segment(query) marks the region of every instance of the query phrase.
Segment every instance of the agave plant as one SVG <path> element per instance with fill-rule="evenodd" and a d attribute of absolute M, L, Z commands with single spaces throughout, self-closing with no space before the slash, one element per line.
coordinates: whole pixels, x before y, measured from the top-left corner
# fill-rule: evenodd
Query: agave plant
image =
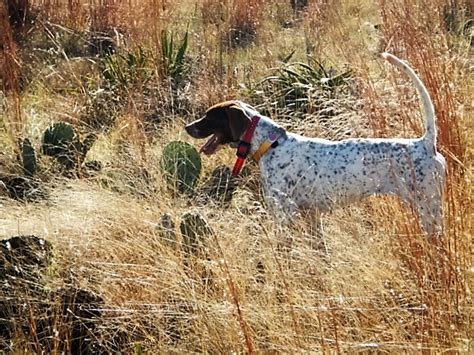
<path fill-rule="evenodd" d="M 105 61 L 105 67 L 102 73 L 105 80 L 113 87 L 123 90 L 134 85 L 144 85 L 151 77 L 151 71 L 148 66 L 149 54 L 140 47 L 137 50 L 124 53 L 117 53 L 106 56 Z"/>
<path fill-rule="evenodd" d="M 306 112 L 308 107 L 312 102 L 317 101 L 320 92 L 322 91 L 331 95 L 339 88 L 346 86 L 348 80 L 352 75 L 350 70 L 338 73 L 333 69 L 328 69 L 320 62 L 314 60 L 309 64 L 298 62 L 289 62 L 294 52 L 283 60 L 280 66 L 273 69 L 274 74 L 265 78 L 257 84 L 257 88 L 276 102 L 277 106 Z"/>

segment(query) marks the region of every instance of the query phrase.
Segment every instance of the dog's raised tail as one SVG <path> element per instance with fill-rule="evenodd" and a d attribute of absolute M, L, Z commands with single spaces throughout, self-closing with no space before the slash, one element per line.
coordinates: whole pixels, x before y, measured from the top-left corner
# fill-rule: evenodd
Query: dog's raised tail
<path fill-rule="evenodd" d="M 425 133 L 423 138 L 427 145 L 427 147 L 433 147 L 436 151 L 436 131 L 435 114 L 434 107 L 429 94 L 425 86 L 421 80 L 417 75 L 413 69 L 405 62 L 393 55 L 388 53 L 382 53 L 382 57 L 392 64 L 403 70 L 410 77 L 414 83 L 417 90 L 421 98 L 426 118 Z"/>

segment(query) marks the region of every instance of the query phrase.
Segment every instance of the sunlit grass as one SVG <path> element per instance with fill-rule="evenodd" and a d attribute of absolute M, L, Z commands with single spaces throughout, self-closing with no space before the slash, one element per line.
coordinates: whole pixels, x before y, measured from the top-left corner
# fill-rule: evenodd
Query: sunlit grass
<path fill-rule="evenodd" d="M 468 39 L 447 32 L 441 19 L 442 0 L 421 8 L 405 0 L 393 2 L 313 2 L 305 13 L 293 14 L 289 2 L 251 2 L 256 6 L 245 12 L 244 1 L 151 1 L 79 5 L 81 13 L 63 6 L 54 13 L 49 1 L 31 1 L 45 18 L 81 33 L 86 29 L 117 30 L 127 51 L 142 46 L 155 54 L 148 63 L 152 78 L 146 89 L 128 88 L 121 106 L 111 106 L 117 114 L 107 130 L 102 131 L 86 159 L 102 161 L 103 170 L 85 179 L 68 179 L 61 176 L 51 160 L 41 156 L 39 177 L 50 195 L 46 200 L 28 204 L 0 196 L 0 239 L 27 233 L 41 236 L 55 244 L 56 256 L 46 285 L 52 289 L 68 285 L 93 291 L 105 300 L 96 335 L 103 349 L 128 353 L 149 352 L 364 352 L 469 351 L 472 267 L 470 251 L 471 209 L 469 186 L 473 141 L 469 134 L 472 124 L 470 61 Z M 314 112 L 293 123 L 276 110 L 273 118 L 297 132 L 327 138 L 358 137 L 419 137 L 425 119 L 419 112 L 419 101 L 409 80 L 378 58 L 378 52 L 385 49 L 409 61 L 424 80 L 434 100 L 438 115 L 439 149 L 450 161 L 445 203 L 445 230 L 443 239 L 434 244 L 421 234 L 415 215 L 394 197 L 375 197 L 322 216 L 325 247 L 315 238 L 311 214 L 297 220 L 292 227 L 282 226 L 269 215 L 262 200 L 256 165 L 249 163 L 251 174 L 243 177 L 229 206 L 194 198 L 173 196 L 163 182 L 159 164 L 164 145 L 173 140 L 183 140 L 198 146 L 202 143 L 188 137 L 182 126 L 202 115 L 205 109 L 220 100 L 236 98 L 252 101 L 248 88 L 266 76 L 294 49 L 294 60 L 305 61 L 307 55 L 355 74 L 348 97 L 334 99 L 337 115 L 322 123 Z M 27 135 L 38 148 L 43 130 L 52 121 L 66 120 L 81 130 L 91 129 L 85 113 L 93 90 L 104 90 L 99 57 L 67 58 L 60 52 L 48 66 L 34 60 L 20 62 L 33 76 L 21 91 L 4 90 L 0 110 L 0 175 L 18 172 L 15 135 Z M 189 29 L 190 80 L 175 92 L 156 67 L 162 29 L 181 35 Z M 200 213 L 214 231 L 208 237 L 204 255 L 185 255 L 179 224 L 186 212 Z M 217 165 L 233 165 L 235 152 L 229 148 L 212 157 L 204 157 L 201 184 Z M 248 23 L 256 37 L 248 43 L 230 46 L 226 34 L 232 25 Z M 15 353 L 41 349 L 41 340 L 18 329 L 11 348 Z M 176 241 L 166 239 L 160 231 L 160 217 L 166 212 L 175 223 Z M 19 134 L 14 106 L 15 94 L 20 96 L 22 122 Z M 145 129 L 148 115 L 158 116 L 158 128 L 151 133 Z M 58 343 L 43 352 L 58 353 L 64 348 Z M 150 90 L 155 96 L 154 107 L 147 107 Z M 45 30 L 38 24 L 34 31 Z M 35 332 L 32 319 L 30 334 Z M 54 324 L 61 327 L 61 317 Z"/>

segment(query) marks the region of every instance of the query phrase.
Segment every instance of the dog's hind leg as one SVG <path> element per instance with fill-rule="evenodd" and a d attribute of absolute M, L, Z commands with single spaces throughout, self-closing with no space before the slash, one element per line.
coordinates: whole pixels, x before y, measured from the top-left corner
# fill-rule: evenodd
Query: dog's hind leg
<path fill-rule="evenodd" d="M 435 181 L 431 181 L 431 185 L 426 184 L 417 191 L 413 203 L 419 217 L 420 222 L 423 229 L 428 236 L 433 237 L 438 237 L 442 236 L 443 230 L 443 187 Z"/>

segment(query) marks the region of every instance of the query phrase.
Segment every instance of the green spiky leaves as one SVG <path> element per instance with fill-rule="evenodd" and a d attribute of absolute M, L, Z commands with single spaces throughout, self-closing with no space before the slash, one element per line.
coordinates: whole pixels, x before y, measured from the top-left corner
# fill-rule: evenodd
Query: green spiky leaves
<path fill-rule="evenodd" d="M 188 32 L 185 33 L 181 41 L 176 45 L 174 41 L 173 34 L 170 34 L 166 31 L 162 31 L 161 36 L 161 68 L 164 75 L 172 79 L 176 80 L 184 76 L 186 72 L 186 68 L 185 63 L 186 52 L 188 48 Z"/>
<path fill-rule="evenodd" d="M 150 57 L 150 53 L 140 47 L 134 51 L 122 53 L 115 53 L 105 57 L 105 66 L 102 74 L 107 83 L 111 86 L 121 90 L 125 90 L 132 87 L 143 86 L 151 77 L 152 72 L 149 66 Z"/>
<path fill-rule="evenodd" d="M 346 87 L 348 80 L 352 76 L 352 72 L 348 70 L 341 72 L 337 72 L 331 68 L 327 68 L 320 62 L 314 60 L 309 64 L 298 62 L 290 62 L 293 52 L 285 58 L 284 58 L 280 67 L 274 69 L 274 74 L 265 78 L 256 86 L 267 96 L 276 101 L 278 106 L 295 110 L 307 111 L 308 106 L 312 103 L 317 103 L 321 94 L 329 96 L 333 95 L 338 89 Z"/>

